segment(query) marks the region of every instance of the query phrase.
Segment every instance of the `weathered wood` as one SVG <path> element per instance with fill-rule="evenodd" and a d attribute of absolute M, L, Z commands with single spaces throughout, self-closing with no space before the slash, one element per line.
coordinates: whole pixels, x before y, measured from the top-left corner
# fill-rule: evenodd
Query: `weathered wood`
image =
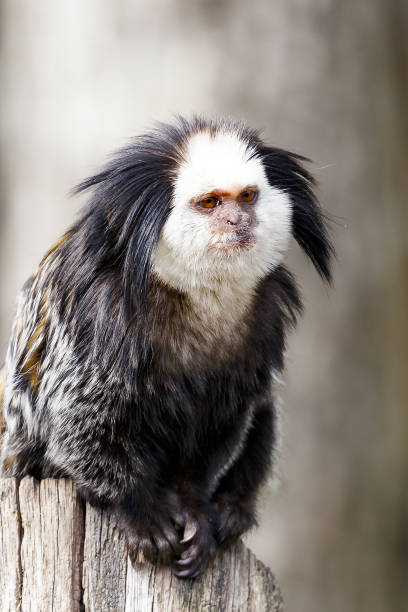
<path fill-rule="evenodd" d="M 225 552 L 220 552 L 203 576 L 193 581 L 181 581 L 173 576 L 170 569 L 143 564 L 132 566 L 128 560 L 126 599 L 126 612 L 150 610 L 154 612 L 197 611 L 244 611 L 257 612 L 264 611 L 279 612 L 283 611 L 281 598 L 271 572 L 240 542 Z M 143 608 L 139 603 L 144 602 Z"/>
<path fill-rule="evenodd" d="M 48 479 L 38 482 L 31 478 L 23 478 L 19 488 L 19 497 L 22 532 L 21 551 L 22 582 L 21 605 L 22 612 L 37 612 L 45 610 L 70 611 L 79 611 L 81 599 L 81 581 L 83 534 L 83 508 L 75 493 L 72 483 L 68 480 L 52 480 Z"/>
<path fill-rule="evenodd" d="M 0 577 L 0 610 L 3 612 L 10 612 L 15 610 L 19 610 L 20 591 L 22 578 L 20 555 L 21 529 L 21 523 L 19 514 L 18 491 L 18 485 L 16 480 L 12 479 L 0 479 L 0 558 L 1 562 Z"/>
<path fill-rule="evenodd" d="M 181 581 L 174 577 L 169 568 L 145 563 L 132 563 L 128 557 L 126 543 L 118 528 L 114 516 L 87 506 L 85 510 L 69 480 L 46 480 L 38 482 L 31 478 L 25 478 L 19 483 L 13 479 L 0 479 L 0 528 L 1 532 L 0 557 L 2 565 L 0 575 L 0 611 L 77 612 L 81 610 L 96 612 L 141 612 L 148 611 L 164 612 L 221 610 L 227 612 L 247 611 L 252 612 L 264 611 L 281 612 L 283 608 L 280 594 L 271 572 L 240 542 L 225 552 L 220 552 L 203 576 L 193 581 Z"/>
<path fill-rule="evenodd" d="M 99 511 L 87 505 L 86 511 L 84 555 L 83 572 L 84 582 L 84 600 L 85 610 L 92 612 L 98 612 L 102 610 L 125 610 L 126 596 L 127 554 L 127 546 L 117 527 L 114 517 L 105 512 Z"/>

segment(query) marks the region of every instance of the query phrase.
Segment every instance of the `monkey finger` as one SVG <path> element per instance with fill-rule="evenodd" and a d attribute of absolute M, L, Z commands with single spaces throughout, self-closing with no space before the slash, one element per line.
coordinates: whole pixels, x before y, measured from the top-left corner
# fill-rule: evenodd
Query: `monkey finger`
<path fill-rule="evenodd" d="M 197 554 L 197 546 L 190 545 L 188 548 L 184 549 L 180 556 L 180 560 L 184 560 L 192 556 Z"/>
<path fill-rule="evenodd" d="M 191 562 L 195 557 L 188 557 L 185 559 L 179 559 L 173 563 L 178 567 L 184 567 L 190 564 Z"/>
<path fill-rule="evenodd" d="M 173 566 L 173 572 L 177 577 L 182 578 L 190 578 L 199 574 L 206 566 L 209 560 L 209 556 L 202 552 L 202 553 L 197 556 L 193 556 L 181 561 L 176 562 Z"/>
<path fill-rule="evenodd" d="M 169 547 L 172 549 L 173 553 L 177 554 L 180 550 L 180 545 L 178 532 L 177 532 L 173 529 L 170 527 L 166 527 L 164 528 L 163 529 L 163 533 L 164 537 L 168 543 Z"/>
<path fill-rule="evenodd" d="M 182 544 L 185 544 L 191 542 L 196 535 L 198 530 L 198 526 L 197 522 L 190 518 L 187 521 L 184 531 L 184 536 L 182 540 L 181 541 Z"/>
<path fill-rule="evenodd" d="M 185 527 L 186 523 L 186 518 L 185 514 L 181 511 L 177 511 L 173 513 L 171 517 L 175 527 L 178 531 L 182 531 Z"/>
<path fill-rule="evenodd" d="M 147 536 L 143 536 L 139 538 L 137 544 L 137 548 L 135 552 L 141 551 L 145 560 L 154 561 L 157 555 L 157 548 L 151 538 Z"/>
<path fill-rule="evenodd" d="M 181 565 L 187 565 L 192 560 L 196 559 L 199 554 L 200 550 L 198 546 L 197 545 L 193 545 L 183 551 L 176 563 L 181 563 Z"/>
<path fill-rule="evenodd" d="M 160 558 L 163 561 L 168 559 L 172 556 L 174 552 L 172 547 L 167 539 L 158 534 L 154 534 L 153 537 L 154 544 L 156 548 Z"/>
<path fill-rule="evenodd" d="M 202 572 L 202 568 L 197 569 L 192 575 L 191 573 L 190 579 L 194 579 L 198 577 Z"/>

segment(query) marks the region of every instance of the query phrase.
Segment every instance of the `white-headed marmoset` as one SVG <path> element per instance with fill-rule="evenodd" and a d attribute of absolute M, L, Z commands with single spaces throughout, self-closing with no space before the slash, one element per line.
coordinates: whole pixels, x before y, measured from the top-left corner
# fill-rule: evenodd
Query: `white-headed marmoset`
<path fill-rule="evenodd" d="M 20 294 L 5 365 L 3 399 L 5 430 L 2 448 L 3 476 L 71 477 L 81 496 L 95 506 L 111 509 L 117 515 L 132 549 L 142 549 L 147 557 L 158 557 L 172 564 L 177 577 L 194 577 L 204 568 L 218 546 L 228 544 L 255 524 L 256 495 L 271 467 L 277 434 L 272 375 L 282 370 L 286 334 L 301 310 L 301 301 L 293 277 L 282 264 L 292 235 L 325 280 L 330 281 L 330 260 L 333 252 L 324 217 L 313 192 L 314 184 L 301 156 L 264 144 L 258 133 L 233 120 L 179 119 L 132 140 L 103 170 L 78 186 L 76 192 L 90 191 L 92 195 L 75 223 L 49 251 Z"/>

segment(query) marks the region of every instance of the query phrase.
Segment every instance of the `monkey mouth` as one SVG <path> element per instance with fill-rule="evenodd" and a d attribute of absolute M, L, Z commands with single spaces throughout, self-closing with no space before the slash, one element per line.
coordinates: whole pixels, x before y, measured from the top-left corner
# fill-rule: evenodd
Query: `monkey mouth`
<path fill-rule="evenodd" d="M 255 239 L 253 233 L 247 230 L 242 230 L 240 231 L 214 236 L 215 239 L 212 245 L 212 247 L 219 251 L 227 251 L 225 252 L 248 250 L 252 248 L 255 242 Z"/>

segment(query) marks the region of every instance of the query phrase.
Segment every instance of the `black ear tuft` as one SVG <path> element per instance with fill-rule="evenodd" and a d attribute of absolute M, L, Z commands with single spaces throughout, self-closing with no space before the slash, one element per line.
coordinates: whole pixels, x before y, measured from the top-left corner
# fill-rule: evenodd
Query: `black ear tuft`
<path fill-rule="evenodd" d="M 163 125 L 158 129 L 135 139 L 126 147 L 119 151 L 109 164 L 98 174 L 82 182 L 73 192 L 78 193 L 92 189 L 93 193 L 88 208 L 84 209 L 83 218 L 78 225 L 78 231 L 83 231 L 87 253 L 92 254 L 92 261 L 100 261 L 103 269 L 115 265 L 120 267 L 126 307 L 132 312 L 136 301 L 141 306 L 145 305 L 150 273 L 152 253 L 169 210 L 173 187 L 173 174 L 183 134 L 180 128 Z"/>
<path fill-rule="evenodd" d="M 299 155 L 276 148 L 260 145 L 258 150 L 264 165 L 269 183 L 290 195 L 293 207 L 293 234 L 295 239 L 313 263 L 320 276 L 330 283 L 331 279 L 330 263 L 335 251 L 328 234 L 327 225 L 328 220 L 322 211 L 317 201 L 314 193 L 315 181 L 311 175 L 304 167 L 301 162 L 310 161 Z"/>

